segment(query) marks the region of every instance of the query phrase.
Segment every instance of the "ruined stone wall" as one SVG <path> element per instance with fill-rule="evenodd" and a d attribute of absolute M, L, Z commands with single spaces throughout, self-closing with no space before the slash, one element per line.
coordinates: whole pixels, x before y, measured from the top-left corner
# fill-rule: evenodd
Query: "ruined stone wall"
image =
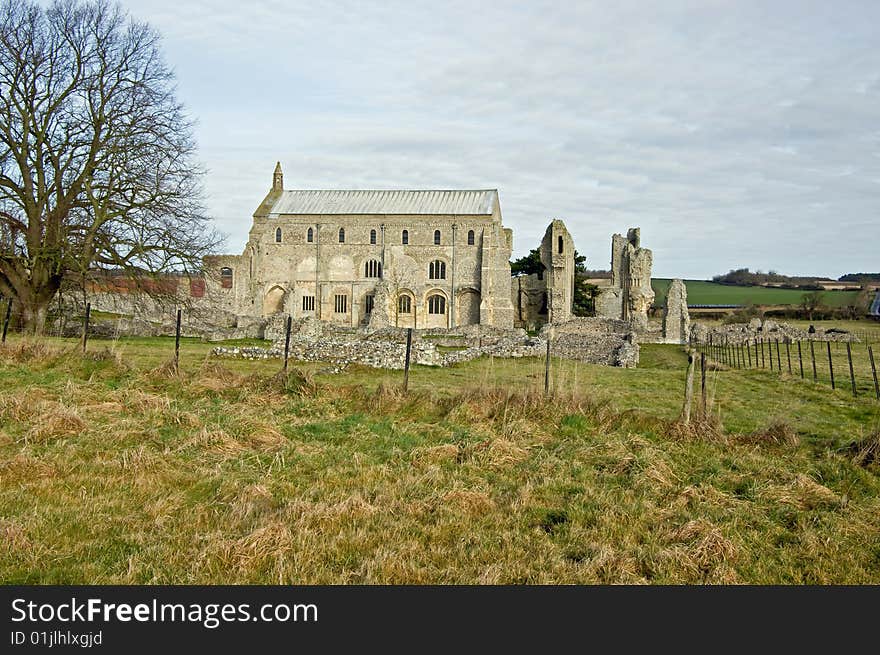
<path fill-rule="evenodd" d="M 561 220 L 556 219 L 551 222 L 546 231 L 541 243 L 540 250 L 541 261 L 545 268 L 544 278 L 547 292 L 547 309 L 549 322 L 553 323 L 566 321 L 572 316 L 571 312 L 573 299 L 575 268 L 573 239 Z"/>
<path fill-rule="evenodd" d="M 704 344 L 713 343 L 718 344 L 741 345 L 752 344 L 762 340 L 772 342 L 777 340 L 782 343 L 813 340 L 820 341 L 859 342 L 857 337 L 843 330 L 835 329 L 827 330 L 819 328 L 812 332 L 784 323 L 778 323 L 772 320 L 763 320 L 756 318 L 747 323 L 711 326 L 696 322 L 691 325 L 691 336 L 695 343 Z"/>
<path fill-rule="evenodd" d="M 611 284 L 607 287 L 602 288 L 596 302 L 597 313 L 602 316 L 627 321 L 638 331 L 646 331 L 648 326 L 647 316 L 654 299 L 654 293 L 651 285 L 652 251 L 640 246 L 640 228 L 630 228 L 626 237 L 616 233 L 612 238 Z"/>
<path fill-rule="evenodd" d="M 680 279 L 673 279 L 668 290 L 663 316 L 663 337 L 666 342 L 683 344 L 687 343 L 690 336 L 690 319 L 687 304 L 687 293 L 685 283 Z"/>
<path fill-rule="evenodd" d="M 511 278 L 511 296 L 515 313 L 514 326 L 524 328 L 531 331 L 535 330 L 547 322 L 548 299 L 546 282 L 543 275 L 532 274 L 530 275 L 521 275 Z"/>

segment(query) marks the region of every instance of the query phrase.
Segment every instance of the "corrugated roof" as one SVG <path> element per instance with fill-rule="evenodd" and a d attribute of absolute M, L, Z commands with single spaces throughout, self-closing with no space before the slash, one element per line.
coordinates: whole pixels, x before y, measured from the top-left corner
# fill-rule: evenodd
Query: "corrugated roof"
<path fill-rule="evenodd" d="M 278 215 L 283 214 L 413 214 L 466 215 L 491 215 L 497 198 L 497 190 L 287 190 L 282 192 L 269 213 Z"/>

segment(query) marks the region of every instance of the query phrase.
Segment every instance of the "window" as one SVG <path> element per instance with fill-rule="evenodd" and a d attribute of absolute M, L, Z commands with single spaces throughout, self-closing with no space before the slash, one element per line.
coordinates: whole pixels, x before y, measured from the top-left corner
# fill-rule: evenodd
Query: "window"
<path fill-rule="evenodd" d="M 429 265 L 429 279 L 446 279 L 446 263 L 440 260 L 434 260 Z"/>
<path fill-rule="evenodd" d="M 338 237 L 339 243 L 345 243 L 345 232 L 344 228 L 340 228 L 339 230 Z"/>
<path fill-rule="evenodd" d="M 370 294 L 365 296 L 365 314 L 369 314 L 373 311 L 374 303 L 374 295 Z"/>
<path fill-rule="evenodd" d="M 401 295 L 398 299 L 398 313 L 403 314 L 411 314 L 411 297 L 408 295 Z"/>
<path fill-rule="evenodd" d="M 233 284 L 233 273 L 232 269 L 227 267 L 220 268 L 220 279 L 222 288 L 232 288 Z"/>
<path fill-rule="evenodd" d="M 434 245 L 440 245 L 441 243 L 441 234 L 440 230 L 435 230 L 434 235 Z"/>
<path fill-rule="evenodd" d="M 315 296 L 302 296 L 302 311 L 315 311 Z"/>
<path fill-rule="evenodd" d="M 309 227 L 308 231 L 307 232 L 307 242 L 311 244 L 314 240 L 314 233 L 313 228 Z"/>
<path fill-rule="evenodd" d="M 336 294 L 335 297 L 335 313 L 339 314 L 343 314 L 347 313 L 347 295 L 343 294 Z"/>
<path fill-rule="evenodd" d="M 469 230 L 467 234 L 467 245 L 471 245 L 471 246 L 475 244 L 475 235 L 474 230 Z"/>
<path fill-rule="evenodd" d="M 364 277 L 369 278 L 382 278 L 382 265 L 380 261 L 376 260 L 367 260 L 364 265 Z"/>
<path fill-rule="evenodd" d="M 282 231 L 280 227 L 277 227 L 275 233 L 275 242 L 277 243 L 281 243 L 282 241 Z"/>
<path fill-rule="evenodd" d="M 403 230 L 402 233 L 402 241 L 401 241 L 403 245 L 407 245 L 409 242 L 409 237 L 408 230 Z"/>
<path fill-rule="evenodd" d="M 560 236 L 558 236 L 558 253 L 561 254 L 563 253 L 563 238 L 560 234 Z"/>
<path fill-rule="evenodd" d="M 446 298 L 438 294 L 435 294 L 428 297 L 428 314 L 441 315 L 446 313 L 446 307 L 445 309 Z"/>
<path fill-rule="evenodd" d="M 370 234 L 370 244 L 375 245 L 377 242 L 377 234 L 375 229 L 371 229 Z"/>

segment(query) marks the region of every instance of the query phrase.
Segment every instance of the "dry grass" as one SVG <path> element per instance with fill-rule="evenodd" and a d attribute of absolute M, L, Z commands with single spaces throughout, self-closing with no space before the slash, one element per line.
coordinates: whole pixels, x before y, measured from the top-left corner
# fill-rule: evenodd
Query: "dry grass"
<path fill-rule="evenodd" d="M 800 444 L 800 439 L 794 428 L 784 419 L 776 418 L 766 427 L 744 435 L 738 435 L 736 439 L 737 443 L 755 445 L 760 446 L 795 447 Z"/>
<path fill-rule="evenodd" d="M 121 366 L 114 356 L 83 357 L 78 353 L 21 346 L 0 352 L 0 535 L 0 581 L 85 583 L 673 583 L 880 582 L 880 482 L 875 472 L 877 433 L 859 441 L 858 449 L 824 447 L 807 436 L 823 424 L 793 427 L 797 418 L 775 406 L 776 419 L 741 430 L 722 425 L 718 410 L 685 426 L 673 419 L 680 407 L 681 371 L 665 380 L 663 369 L 623 372 L 584 367 L 573 390 L 544 395 L 540 375 L 524 385 L 475 384 L 468 367 L 446 371 L 414 371 L 410 394 L 400 390 L 399 377 L 356 369 L 336 377 L 314 376 L 298 365 L 285 376 L 268 367 L 260 372 L 200 360 L 175 374 L 166 368 Z M 604 392 L 601 375 L 632 375 L 638 404 Z M 714 402 L 729 415 L 737 412 L 720 381 Z M 472 363 L 498 375 L 505 362 Z M 825 419 L 839 431 L 843 409 Z"/>

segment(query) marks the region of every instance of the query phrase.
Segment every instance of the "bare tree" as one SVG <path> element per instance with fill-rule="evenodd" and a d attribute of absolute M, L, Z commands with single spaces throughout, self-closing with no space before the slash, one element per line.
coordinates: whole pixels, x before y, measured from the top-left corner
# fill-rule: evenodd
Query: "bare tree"
<path fill-rule="evenodd" d="M 157 31 L 130 18 L 119 6 L 105 1 L 59 0 L 46 8 L 28 0 L 0 0 L 0 292 L 20 302 L 28 330 L 42 332 L 49 305 L 66 277 L 85 278 L 95 270 L 108 269 L 128 277 L 149 294 L 165 287 L 141 283 L 166 271 L 199 271 L 201 259 L 221 243 L 202 208 L 201 171 L 196 162 L 191 122 L 175 98 L 173 74 L 162 59 Z"/>
<path fill-rule="evenodd" d="M 801 298 L 801 306 L 808 316 L 808 320 L 813 320 L 813 314 L 822 304 L 824 297 L 824 293 L 819 290 L 815 290 L 815 291 L 804 293 Z"/>

